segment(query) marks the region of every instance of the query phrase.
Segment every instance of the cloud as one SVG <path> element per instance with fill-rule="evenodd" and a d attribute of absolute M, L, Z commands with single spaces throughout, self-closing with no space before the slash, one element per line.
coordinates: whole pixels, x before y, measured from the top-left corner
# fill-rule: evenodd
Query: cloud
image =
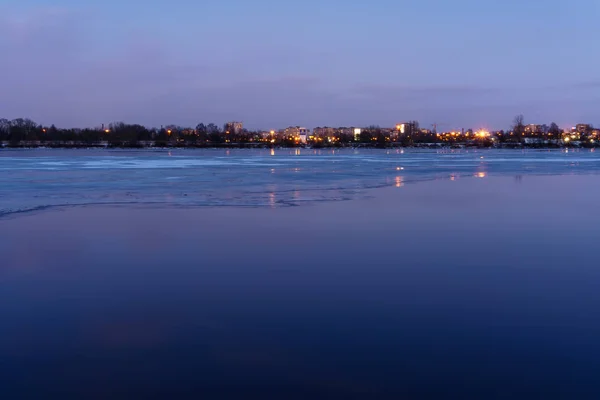
<path fill-rule="evenodd" d="M 354 93 L 367 96 L 435 96 L 440 95 L 445 96 L 485 94 L 497 91 L 497 89 L 464 84 L 454 85 L 424 85 L 420 86 L 400 85 L 388 85 L 363 83 L 355 86 Z"/>
<path fill-rule="evenodd" d="M 287 50 L 279 44 L 259 43 L 238 51 L 234 39 L 224 51 L 222 42 L 207 40 L 185 52 L 160 31 L 140 28 L 104 34 L 102 18 L 91 18 L 85 9 L 38 8 L 17 12 L 5 9 L 0 14 L 0 53 L 4 56 L 0 65 L 0 109 L 6 118 L 29 117 L 39 122 L 64 126 L 87 126 L 121 120 L 153 126 L 171 123 L 191 126 L 201 121 L 221 123 L 231 119 L 242 119 L 248 127 L 269 129 L 289 125 L 392 125 L 401 120 L 420 119 L 424 125 L 435 120 L 456 124 L 479 123 L 485 116 L 493 126 L 504 127 L 515 113 L 534 114 L 540 119 L 553 113 L 589 115 L 594 104 L 592 89 L 600 87 L 600 81 L 558 84 L 554 87 L 487 86 L 471 80 L 452 83 L 401 84 L 402 80 L 387 76 L 390 83 L 369 81 L 362 76 L 359 83 L 353 80 L 359 73 L 306 50 L 300 59 L 292 53 L 298 50 L 291 46 Z M 321 64 L 340 67 L 340 74 L 324 69 Z M 540 112 L 541 102 L 550 101 L 547 112 Z M 575 100 L 582 110 L 575 110 Z"/>

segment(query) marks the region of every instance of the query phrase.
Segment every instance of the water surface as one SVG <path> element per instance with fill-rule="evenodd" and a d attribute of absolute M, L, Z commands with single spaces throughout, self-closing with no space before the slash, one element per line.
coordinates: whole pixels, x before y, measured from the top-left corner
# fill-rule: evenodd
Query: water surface
<path fill-rule="evenodd" d="M 48 207 L 99 204 L 149 204 L 177 207 L 219 206 L 284 207 L 319 201 L 343 200 L 361 197 L 367 188 L 394 186 L 417 181 L 471 177 L 564 174 L 600 174 L 600 158 L 594 149 L 570 150 L 424 150 L 406 149 L 384 150 L 317 150 L 313 149 L 219 150 L 214 149 L 198 150 L 185 149 L 161 150 L 73 150 L 40 149 L 36 150 L 0 150 L 0 217 Z"/>
<path fill-rule="evenodd" d="M 422 181 L 388 170 L 402 154 L 382 155 L 367 179 L 352 177 L 335 180 L 329 158 L 320 169 L 329 179 L 306 176 L 301 185 L 339 185 L 338 192 L 362 184 L 344 201 L 309 201 L 292 208 L 281 204 L 225 207 L 154 204 L 87 205 L 8 215 L 0 221 L 0 316 L 0 397 L 5 398 L 341 398 L 579 398 L 599 398 L 600 345 L 598 243 L 600 177 L 592 172 L 574 173 L 558 158 L 573 156 L 560 153 L 540 154 L 556 161 L 523 161 L 524 156 L 492 152 L 483 156 L 517 159 L 487 164 L 483 175 L 477 160 L 461 174 L 461 160 L 439 175 L 454 174 L 453 178 L 434 179 L 440 170 L 430 166 Z M 84 180 L 87 169 L 73 166 L 53 173 L 81 174 L 80 188 L 117 193 L 120 173 L 103 167 L 103 187 Z M 262 167 L 243 166 L 256 174 L 240 178 L 241 192 L 273 184 Z M 15 195 L 26 198 L 20 178 L 12 181 Z M 170 177 L 185 177 L 193 171 L 186 167 L 170 171 Z M 215 196 L 221 196 L 231 186 L 214 181 Z M 30 174 L 51 178 L 30 167 L 8 175 Z M 443 163 L 427 152 L 428 160 L 412 166 L 426 170 L 424 163 Z M 522 166 L 536 164 L 541 174 L 524 173 Z M 576 156 L 593 166 L 596 160 L 584 151 Z M 136 166 L 142 182 L 153 174 Z M 230 176 L 234 173 L 221 166 L 217 176 Z M 282 190 L 260 192 L 278 199 Z M 380 177 L 385 187 L 367 188 Z M 282 178 L 276 187 L 295 184 Z M 66 183 L 65 194 L 78 192 Z M 166 168 L 153 175 L 160 181 Z M 58 202 L 65 202 L 56 188 Z M 112 187 L 107 177 L 117 179 Z M 3 192 L 9 203 L 15 200 Z"/>

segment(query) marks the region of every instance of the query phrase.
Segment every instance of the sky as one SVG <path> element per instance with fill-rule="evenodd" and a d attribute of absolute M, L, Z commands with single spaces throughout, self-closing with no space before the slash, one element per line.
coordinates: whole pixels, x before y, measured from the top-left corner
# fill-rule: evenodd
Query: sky
<path fill-rule="evenodd" d="M 469 128 L 508 129 L 515 115 L 524 114 L 526 123 L 556 123 L 565 128 L 582 121 L 600 126 L 600 2 L 596 0 L 263 0 L 0 0 L 0 118 L 28 117 L 40 123 L 68 127 L 94 126 L 119 121 L 155 126 L 171 124 L 194 127 L 199 122 L 220 124 L 237 119 L 252 129 L 274 129 L 289 126 L 391 126 L 407 120 L 419 120 L 422 127 L 437 123 L 439 129 Z"/>

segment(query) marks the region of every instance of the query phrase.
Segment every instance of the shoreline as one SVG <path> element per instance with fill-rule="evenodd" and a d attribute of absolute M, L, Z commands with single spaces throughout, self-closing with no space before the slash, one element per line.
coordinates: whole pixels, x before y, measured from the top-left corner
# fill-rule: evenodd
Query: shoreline
<path fill-rule="evenodd" d="M 120 149 L 133 150 L 143 150 L 204 149 L 313 149 L 317 150 L 324 149 L 379 149 L 383 150 L 390 149 L 450 149 L 454 150 L 473 149 L 491 149 L 514 150 L 532 149 L 547 150 L 574 149 L 594 149 L 600 147 L 600 142 L 592 144 L 577 144 L 559 145 L 515 143 L 492 145 L 462 144 L 428 143 L 405 145 L 401 143 L 394 143 L 383 145 L 365 143 L 361 144 L 307 145 L 275 145 L 260 143 L 238 143 L 199 145 L 176 144 L 164 146 L 158 146 L 154 144 L 133 145 L 129 144 L 122 144 L 116 145 L 112 144 L 58 143 L 42 144 L 26 143 L 12 144 L 0 144 L 0 150 L 17 150 L 54 149 L 76 149 L 80 150 L 97 149 L 116 150 Z"/>

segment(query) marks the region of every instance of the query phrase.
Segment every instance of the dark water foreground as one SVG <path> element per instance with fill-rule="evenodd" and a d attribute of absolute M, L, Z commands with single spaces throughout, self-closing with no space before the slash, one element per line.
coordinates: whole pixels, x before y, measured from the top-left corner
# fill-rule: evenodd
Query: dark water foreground
<path fill-rule="evenodd" d="M 518 179 L 504 177 L 435 181 L 369 191 L 368 198 L 284 208 L 171 208 L 87 207 L 51 210 L 0 220 L 0 398 L 136 398 L 259 399 L 382 398 L 546 398 L 583 399 L 600 398 L 600 298 L 599 225 L 600 176 L 525 177 Z"/>

